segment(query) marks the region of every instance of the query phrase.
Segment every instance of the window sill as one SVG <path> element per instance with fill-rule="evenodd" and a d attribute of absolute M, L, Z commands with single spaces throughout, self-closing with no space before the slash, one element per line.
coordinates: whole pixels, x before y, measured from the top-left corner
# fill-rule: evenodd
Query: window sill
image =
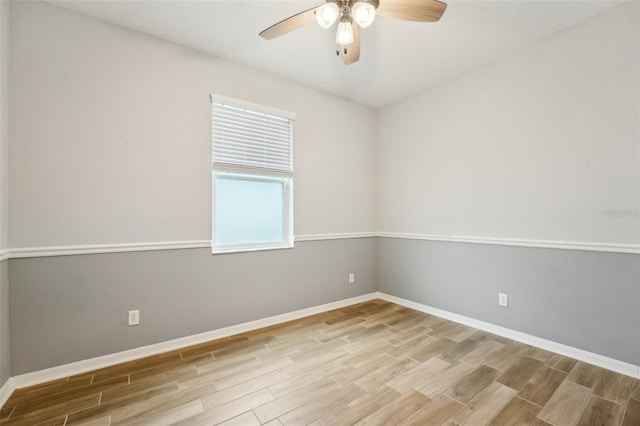
<path fill-rule="evenodd" d="M 212 249 L 212 255 L 227 254 L 242 253 L 263 251 L 278 250 L 290 249 L 294 248 L 293 243 L 286 245 L 271 246 L 253 247 L 236 247 L 221 249 Z"/>

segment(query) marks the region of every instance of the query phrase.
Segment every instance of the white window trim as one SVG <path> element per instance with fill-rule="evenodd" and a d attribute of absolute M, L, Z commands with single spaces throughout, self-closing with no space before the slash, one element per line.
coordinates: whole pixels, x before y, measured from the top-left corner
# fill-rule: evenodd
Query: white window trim
<path fill-rule="evenodd" d="M 268 169 L 252 169 L 231 164 L 220 164 L 212 168 L 212 207 L 211 216 L 212 220 L 211 239 L 212 254 L 224 254 L 284 249 L 289 249 L 294 247 L 293 211 L 294 207 L 293 196 L 293 159 L 291 158 L 292 169 L 288 172 Z M 215 239 L 215 192 L 216 178 L 226 176 L 244 179 L 272 182 L 277 181 L 282 182 L 284 186 L 283 203 L 284 213 L 283 234 L 285 238 L 283 242 L 216 246 Z M 288 119 L 294 122 L 296 114 L 291 112 L 211 93 L 210 98 L 212 103 L 220 103 Z"/>

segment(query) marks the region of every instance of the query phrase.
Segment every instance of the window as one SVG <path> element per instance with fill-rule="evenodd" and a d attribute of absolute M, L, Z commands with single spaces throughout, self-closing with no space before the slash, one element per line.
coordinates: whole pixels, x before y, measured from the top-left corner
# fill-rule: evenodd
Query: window
<path fill-rule="evenodd" d="M 216 95 L 212 95 L 212 186 L 213 190 L 212 223 L 212 243 L 213 253 L 221 253 L 293 247 L 292 191 L 293 183 L 292 150 L 292 130 L 295 114 Z"/>

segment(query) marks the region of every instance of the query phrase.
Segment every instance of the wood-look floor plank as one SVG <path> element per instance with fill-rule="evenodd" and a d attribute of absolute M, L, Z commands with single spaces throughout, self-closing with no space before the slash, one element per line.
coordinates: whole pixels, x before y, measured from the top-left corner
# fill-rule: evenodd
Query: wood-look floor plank
<path fill-rule="evenodd" d="M 456 382 L 473 370 L 472 366 L 462 363 L 457 363 L 451 365 L 428 379 L 422 384 L 415 389 L 419 391 L 433 399 L 437 397 L 438 395 L 451 386 L 451 384 Z"/>
<path fill-rule="evenodd" d="M 578 419 L 591 394 L 591 390 L 587 388 L 565 380 L 558 388 L 538 416 L 540 419 L 552 424 L 569 425 L 573 425 Z"/>
<path fill-rule="evenodd" d="M 519 391 L 529 380 L 544 364 L 542 361 L 525 356 L 523 356 L 509 367 L 503 374 L 496 379 L 496 381 Z"/>
<path fill-rule="evenodd" d="M 218 389 L 223 389 L 252 379 L 258 376 L 282 369 L 295 363 L 289 357 L 284 357 L 262 363 L 239 371 L 215 380 L 215 383 Z"/>
<path fill-rule="evenodd" d="M 486 362 L 486 364 L 501 371 L 507 371 L 513 363 L 517 362 L 521 358 L 520 354 L 526 350 L 526 346 L 522 343 L 513 341 L 506 344 L 504 348 L 494 353 Z"/>
<path fill-rule="evenodd" d="M 381 407 L 398 398 L 401 394 L 388 386 L 383 386 L 375 390 L 373 394 L 368 393 L 347 404 L 340 407 L 310 424 L 310 426 L 323 426 L 350 425 L 354 424 L 374 412 Z"/>
<path fill-rule="evenodd" d="M 100 382 L 107 379 L 144 370 L 150 368 L 156 367 L 160 365 L 167 365 L 182 359 L 179 354 L 174 354 L 176 355 L 161 357 L 156 355 L 105 368 L 95 371 L 93 377 L 93 383 Z"/>
<path fill-rule="evenodd" d="M 465 404 L 467 403 L 481 391 L 486 387 L 493 382 L 495 378 L 499 375 L 499 371 L 491 367 L 484 365 L 482 365 L 464 376 L 445 391 L 445 394 L 453 399 Z"/>
<path fill-rule="evenodd" d="M 193 426 L 200 425 L 214 425 L 233 418 L 264 404 L 274 400 L 274 398 L 266 388 L 256 392 L 231 401 L 227 403 L 206 410 L 203 413 L 175 423 L 177 425 Z"/>
<path fill-rule="evenodd" d="M 538 370 L 528 382 L 524 386 L 518 395 L 522 398 L 539 406 L 544 406 L 556 390 L 565 379 L 568 374 L 550 367 L 544 366 Z"/>
<path fill-rule="evenodd" d="M 101 417 L 81 423 L 81 426 L 110 426 L 111 424 L 111 415 L 107 415 L 102 417 Z M 70 423 L 65 423 L 65 425 L 69 424 Z"/>
<path fill-rule="evenodd" d="M 523 351 L 522 355 L 541 361 L 544 363 L 548 363 L 549 359 L 552 357 L 553 353 L 548 351 L 544 349 L 533 347 L 528 345 L 526 349 Z"/>
<path fill-rule="evenodd" d="M 460 358 L 460 361 L 475 366 L 479 366 L 485 363 L 487 359 L 500 350 L 504 348 L 505 344 L 490 340 L 486 340 L 484 341 L 479 341 L 480 343 L 471 351 L 467 354 Z"/>
<path fill-rule="evenodd" d="M 420 325 L 406 330 L 404 330 L 394 334 L 387 339 L 387 342 L 396 347 L 404 344 L 415 339 L 416 337 L 429 335 L 430 328 L 424 326 L 424 325 Z"/>
<path fill-rule="evenodd" d="M 343 337 L 343 341 L 344 340 L 349 343 L 353 343 L 366 338 L 370 338 L 375 336 L 380 333 L 387 331 L 388 327 L 386 324 L 376 324 L 378 325 L 354 332 L 347 335 Z"/>
<path fill-rule="evenodd" d="M 246 336 L 240 335 L 237 335 L 224 338 L 213 341 L 191 346 L 179 351 L 182 358 L 186 359 L 194 356 L 198 356 L 215 351 L 215 350 L 223 348 L 228 347 L 234 344 L 244 342 L 250 339 Z"/>
<path fill-rule="evenodd" d="M 333 379 L 343 385 L 349 384 L 377 370 L 381 366 L 393 361 L 395 359 L 384 352 L 373 356 L 370 359 L 362 362 L 362 363 L 345 367 L 340 371 L 332 374 Z M 342 366 L 341 360 L 338 360 L 338 364 Z"/>
<path fill-rule="evenodd" d="M 280 383 L 285 382 L 291 378 L 285 371 L 278 370 L 235 385 L 221 390 L 217 390 L 212 392 L 208 392 L 199 398 L 206 409 L 218 406 L 239 398 Z"/>
<path fill-rule="evenodd" d="M 621 405 L 626 404 L 627 398 L 633 384 L 633 378 L 611 371 L 605 370 L 602 374 L 598 383 L 593 392 L 595 395 Z"/>
<path fill-rule="evenodd" d="M 320 399 L 341 388 L 340 384 L 329 378 L 313 383 L 311 383 L 305 387 L 272 401 L 257 408 L 253 411 L 262 423 L 275 419 L 288 412 L 313 401 Z"/>
<path fill-rule="evenodd" d="M 316 368 L 292 377 L 285 371 L 282 373 L 287 374 L 288 378 L 279 381 L 269 386 L 269 389 L 273 395 L 277 398 L 285 395 L 302 388 L 310 383 L 313 383 L 328 377 L 333 377 L 335 380 L 335 375 L 342 373 L 345 369 L 338 363 L 336 361 L 324 364 Z"/>
<path fill-rule="evenodd" d="M 388 354 L 389 350 L 394 347 L 384 342 L 377 342 L 376 344 L 372 344 L 360 347 L 358 350 L 349 353 L 349 355 L 343 356 L 339 359 L 340 364 L 346 367 L 355 367 L 363 363 L 369 362 L 373 358 L 381 355 Z"/>
<path fill-rule="evenodd" d="M 64 426 L 66 419 L 66 415 L 63 415 L 55 418 L 51 418 L 41 422 L 35 423 L 29 423 L 30 425 L 35 426 Z"/>
<path fill-rule="evenodd" d="M 15 390 L 11 396 L 4 405 L 8 407 L 13 406 L 25 401 L 34 401 L 39 398 L 46 397 L 60 392 L 69 391 L 87 386 L 92 383 L 93 376 L 92 374 L 87 376 L 86 375 L 79 379 L 70 382 L 68 379 L 61 379 L 31 387 Z"/>
<path fill-rule="evenodd" d="M 437 398 L 412 415 L 401 423 L 402 426 L 440 426 L 443 424 L 452 416 L 464 406 L 460 403 L 444 395 L 442 395 Z"/>
<path fill-rule="evenodd" d="M 92 407 L 98 406 L 100 397 L 100 393 L 79 397 L 70 401 L 66 401 L 25 413 L 19 416 L 13 415 L 7 420 L 3 422 L 3 426 L 14 426 L 31 425 L 51 419 L 55 419 L 68 413 L 72 413 Z"/>
<path fill-rule="evenodd" d="M 509 402 L 491 421 L 487 426 L 512 426 L 527 425 L 533 422 L 541 409 L 542 408 L 517 396 L 512 398 Z"/>
<path fill-rule="evenodd" d="M 177 383 L 173 382 L 135 393 L 122 396 L 105 403 L 101 401 L 99 405 L 78 411 L 69 415 L 67 421 L 66 425 L 75 425 L 98 419 L 119 411 L 127 407 L 145 403 L 146 401 L 159 395 L 173 394 L 178 392 L 179 388 Z"/>
<path fill-rule="evenodd" d="M 604 370 L 600 368 L 593 365 L 578 361 L 569 373 L 567 377 L 567 380 L 589 388 L 593 388 L 597 385 Z"/>
<path fill-rule="evenodd" d="M 428 335 L 416 335 L 411 339 L 397 345 L 392 349 L 388 351 L 389 355 L 396 357 L 403 356 L 411 353 L 420 349 L 424 349 L 431 344 L 439 341 L 439 339 L 435 337 Z M 394 342 L 394 337 L 387 339 L 390 342 Z"/>
<path fill-rule="evenodd" d="M 340 387 L 334 391 L 329 393 L 322 397 L 319 397 L 284 414 L 279 417 L 280 421 L 285 425 L 298 426 L 304 426 L 322 417 L 328 412 L 332 412 L 365 394 L 363 390 L 355 384 Z"/>
<path fill-rule="evenodd" d="M 275 340 L 275 336 L 266 336 L 256 340 L 250 340 L 238 343 L 229 347 L 225 347 L 212 351 L 211 353 L 216 360 L 230 357 L 249 356 L 255 356 L 261 353 L 269 351 L 267 344 Z"/>
<path fill-rule="evenodd" d="M 572 370 L 577 363 L 577 360 L 558 354 L 554 354 L 545 362 L 549 367 L 554 368 L 563 372 L 568 373 Z"/>
<path fill-rule="evenodd" d="M 180 421 L 194 417 L 204 412 L 204 409 L 200 400 L 195 400 L 181 405 L 164 410 L 159 410 L 150 415 L 137 417 L 131 424 L 135 425 L 166 426 L 172 425 Z"/>
<path fill-rule="evenodd" d="M 411 390 L 385 405 L 356 423 L 358 426 L 387 425 L 395 425 L 400 423 L 431 402 L 432 400 L 423 394 L 417 391 Z"/>
<path fill-rule="evenodd" d="M 550 424 L 544 421 L 539 418 L 537 418 L 529 425 L 532 426 L 555 426 Z"/>
<path fill-rule="evenodd" d="M 633 399 L 629 399 L 622 423 L 622 426 L 635 426 L 640 425 L 640 400 Z"/>
<path fill-rule="evenodd" d="M 420 362 L 423 362 L 433 357 L 443 353 L 449 350 L 458 343 L 454 341 L 449 339 L 444 338 L 440 338 L 422 347 L 415 348 L 408 353 L 408 356 Z"/>
<path fill-rule="evenodd" d="M 452 416 L 452 420 L 461 426 L 469 425 L 472 426 L 483 425 L 487 423 L 504 408 L 507 404 L 515 395 L 515 391 L 512 389 L 497 382 L 494 382 L 484 389 L 459 411 Z"/>
<path fill-rule="evenodd" d="M 640 379 L 635 379 L 633 384 L 629 393 L 629 398 L 634 398 L 632 399 L 640 400 Z"/>
<path fill-rule="evenodd" d="M 410 358 L 400 358 L 384 364 L 378 365 L 377 369 L 355 381 L 356 384 L 367 392 L 371 392 L 378 387 L 383 385 L 395 378 L 412 369 L 419 364 L 418 362 Z"/>
<path fill-rule="evenodd" d="M 346 356 L 346 352 L 339 350 L 331 350 L 319 355 L 295 362 L 296 363 L 283 369 L 292 376 L 295 376 L 313 369 L 318 368 L 323 365 L 329 363 L 339 360 L 342 366 L 342 360 Z"/>
<path fill-rule="evenodd" d="M 610 401 L 601 398 L 594 395 L 590 399 L 581 416 L 577 424 L 579 426 L 593 426 L 597 425 L 602 426 L 615 426 L 619 425 L 622 419 L 624 408 L 619 405 Z"/>
<path fill-rule="evenodd" d="M 101 392 L 113 389 L 118 389 L 128 385 L 129 379 L 127 375 L 119 376 L 108 379 L 94 385 L 90 385 L 53 394 L 45 398 L 41 398 L 37 400 L 18 404 L 11 416 L 18 417 L 33 411 L 35 411 L 59 404 L 75 400 L 87 394 L 94 394 L 98 395 Z"/>
<path fill-rule="evenodd" d="M 248 411 L 244 413 L 221 423 L 218 424 L 221 426 L 260 426 L 261 424 L 255 415 L 252 411 Z M 282 423 L 276 423 L 280 425 Z"/>
<path fill-rule="evenodd" d="M 0 421 L 3 421 L 9 418 L 9 417 L 15 408 L 15 406 L 12 406 L 6 405 L 1 409 L 0 410 Z"/>
<path fill-rule="evenodd" d="M 434 375 L 449 367 L 451 364 L 444 361 L 439 358 L 434 357 L 419 365 L 405 373 L 393 379 L 389 382 L 389 386 L 401 393 L 404 393 L 421 385 Z"/>
<path fill-rule="evenodd" d="M 151 384 L 147 382 L 133 384 L 103 391 L 101 397 L 101 404 L 103 405 L 117 400 L 124 399 L 134 395 L 143 394 L 153 395 L 163 393 L 162 389 L 172 392 L 179 390 L 175 378 L 173 378 L 166 381 L 160 380 Z"/>
<path fill-rule="evenodd" d="M 480 343 L 476 340 L 471 339 L 467 339 L 460 342 L 458 342 L 450 348 L 443 352 L 440 356 L 444 361 L 451 362 L 455 362 L 476 348 Z"/>

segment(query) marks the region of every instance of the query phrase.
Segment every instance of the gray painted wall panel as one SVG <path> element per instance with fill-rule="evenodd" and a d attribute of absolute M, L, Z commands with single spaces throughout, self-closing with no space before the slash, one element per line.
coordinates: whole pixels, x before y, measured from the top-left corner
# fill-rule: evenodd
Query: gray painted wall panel
<path fill-rule="evenodd" d="M 10 366 L 10 345 L 9 312 L 9 284 L 8 275 L 9 263 L 7 260 L 0 262 L 0 387 L 8 380 L 11 375 Z"/>
<path fill-rule="evenodd" d="M 378 238 L 378 285 L 381 292 L 438 308 L 637 365 L 640 361 L 640 255 L 565 250 L 530 248 L 386 238 Z M 509 308 L 502 308 L 497 305 L 499 291 L 509 294 Z"/>
<path fill-rule="evenodd" d="M 10 294 L 12 371 L 15 375 L 173 339 L 369 293 L 376 290 L 376 238 L 297 242 L 295 249 L 212 256 L 209 249 L 196 249 L 19 259 L 11 260 L 10 278 L 12 285 Z M 127 327 L 127 310 L 140 309 L 141 326 Z M 356 272 L 356 284 L 348 284 L 348 272 Z"/>

